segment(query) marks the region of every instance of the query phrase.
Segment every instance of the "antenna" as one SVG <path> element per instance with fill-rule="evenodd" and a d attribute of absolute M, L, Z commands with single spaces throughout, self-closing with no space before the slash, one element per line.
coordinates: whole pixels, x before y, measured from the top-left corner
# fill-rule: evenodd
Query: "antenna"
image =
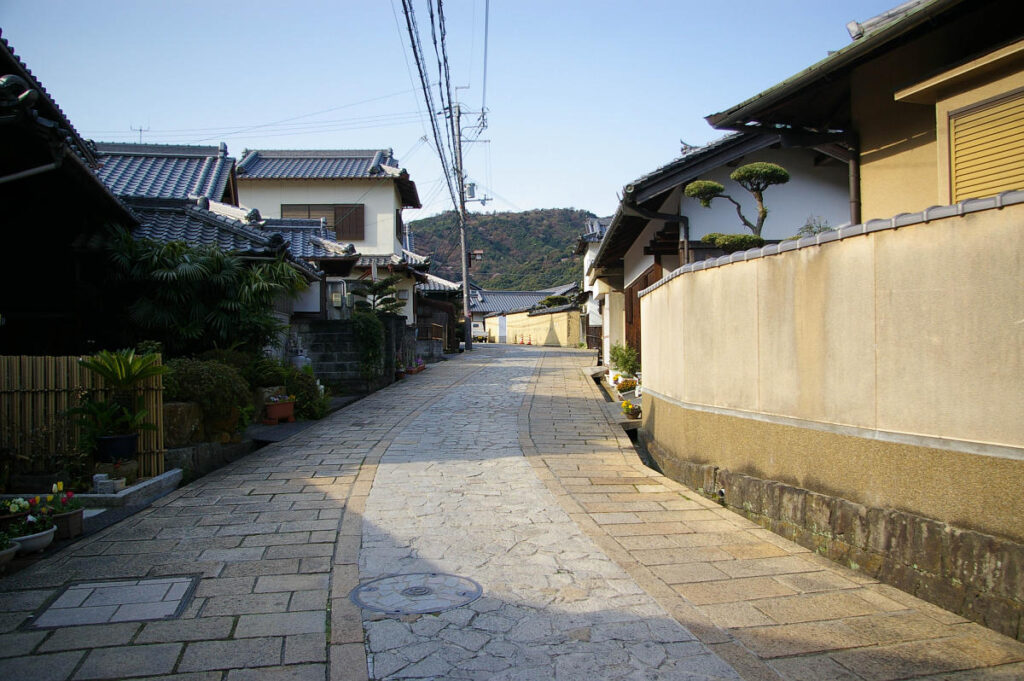
<path fill-rule="evenodd" d="M 137 128 L 130 125 L 130 130 L 139 132 L 139 143 L 142 144 L 142 133 L 150 130 L 150 127 L 142 128 L 141 126 Z"/>

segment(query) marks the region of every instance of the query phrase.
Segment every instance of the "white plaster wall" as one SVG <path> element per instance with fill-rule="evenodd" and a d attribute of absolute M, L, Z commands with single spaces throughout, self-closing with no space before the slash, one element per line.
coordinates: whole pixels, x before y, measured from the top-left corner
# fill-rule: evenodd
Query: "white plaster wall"
<path fill-rule="evenodd" d="M 601 315 L 599 307 L 598 291 L 599 287 L 596 281 L 592 284 L 587 283 L 586 273 L 591 265 L 594 261 L 601 244 L 599 242 L 588 244 L 583 260 L 583 282 L 584 290 L 590 292 L 591 296 L 587 303 L 587 312 L 588 324 L 591 326 L 596 326 L 602 323 Z"/>
<path fill-rule="evenodd" d="M 651 220 L 638 239 L 634 241 L 630 248 L 624 256 L 624 286 L 627 287 L 631 284 L 650 267 L 654 264 L 654 257 L 650 255 L 644 255 L 643 250 L 654 236 L 656 232 L 664 228 L 664 221 L 658 220 Z M 677 214 L 681 190 L 677 188 L 671 191 L 665 200 L 656 211 L 668 214 Z"/>
<path fill-rule="evenodd" d="M 366 255 L 380 255 L 400 252 L 402 247 L 396 233 L 395 210 L 402 205 L 393 180 L 322 180 L 308 181 L 244 180 L 239 178 L 239 202 L 246 207 L 258 209 L 263 217 L 280 218 L 281 204 L 315 204 L 364 203 L 365 239 L 354 242 L 358 253 Z"/>
<path fill-rule="evenodd" d="M 316 281 L 310 283 L 308 288 L 300 293 L 293 303 L 293 312 L 320 312 L 320 282 Z"/>
<path fill-rule="evenodd" d="M 833 228 L 849 222 L 848 167 L 844 164 L 832 163 L 822 166 L 812 165 L 817 152 L 807 149 L 765 149 L 744 157 L 739 165 L 760 161 L 772 162 L 782 166 L 789 172 L 791 178 L 788 183 L 767 188 L 764 193 L 764 202 L 769 212 L 761 236 L 766 239 L 784 239 L 794 235 L 810 216 L 819 216 L 826 219 Z M 682 213 L 689 217 L 691 240 L 697 240 L 709 233 L 751 233 L 740 221 L 734 205 L 725 199 L 714 199 L 710 208 L 703 208 L 698 200 L 683 196 Z M 735 168 L 724 166 L 698 178 L 720 182 L 726 187 L 724 192 L 742 204 L 744 215 L 752 222 L 756 222 L 756 203 L 750 193 L 728 177 Z"/>
<path fill-rule="evenodd" d="M 603 297 L 604 301 L 602 328 L 602 356 L 606 365 L 610 356 L 610 349 L 614 344 L 625 344 L 624 303 L 624 292 L 607 292 Z"/>

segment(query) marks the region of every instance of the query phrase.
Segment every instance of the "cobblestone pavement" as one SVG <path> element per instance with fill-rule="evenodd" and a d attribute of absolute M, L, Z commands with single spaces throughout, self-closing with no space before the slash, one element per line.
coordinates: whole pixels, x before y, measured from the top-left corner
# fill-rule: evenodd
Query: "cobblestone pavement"
<path fill-rule="evenodd" d="M 480 346 L 471 354 L 435 366 L 350 406 L 284 442 L 276 443 L 172 493 L 144 511 L 0 581 L 0 679 L 157 679 L 199 681 L 448 678 L 489 679 L 834 679 L 860 681 L 912 678 L 953 681 L 1024 679 L 1024 646 L 806 552 L 641 465 L 622 431 L 614 426 L 597 389 L 580 371 L 593 357 L 585 352 Z M 387 614 L 359 608 L 348 597 L 353 588 L 385 575 L 415 572 L 460 574 L 481 584 L 483 597 L 438 614 Z M 159 619 L 180 602 L 185 609 L 173 619 Z"/>

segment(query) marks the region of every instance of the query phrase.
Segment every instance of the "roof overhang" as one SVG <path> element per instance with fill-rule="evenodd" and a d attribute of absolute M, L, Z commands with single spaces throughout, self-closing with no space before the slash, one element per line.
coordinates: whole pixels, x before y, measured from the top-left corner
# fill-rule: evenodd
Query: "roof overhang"
<path fill-rule="evenodd" d="M 845 118 L 848 114 L 839 111 L 848 89 L 848 77 L 850 69 L 919 28 L 926 25 L 966 0 L 930 0 L 912 8 L 788 79 L 727 110 L 707 116 L 706 120 L 714 127 L 721 129 L 775 131 L 788 128 L 799 129 L 811 127 L 822 131 L 844 129 L 850 124 Z"/>
<path fill-rule="evenodd" d="M 694 152 L 651 173 L 626 186 L 623 191 L 623 196 L 587 275 L 590 286 L 600 279 L 614 286 L 621 285 L 623 274 L 622 258 L 653 219 L 680 220 L 683 216 L 663 214 L 658 212 L 670 192 L 685 185 L 712 170 L 749 154 L 776 144 L 786 144 L 781 134 L 749 134 L 732 135 L 709 145 L 703 150 Z"/>

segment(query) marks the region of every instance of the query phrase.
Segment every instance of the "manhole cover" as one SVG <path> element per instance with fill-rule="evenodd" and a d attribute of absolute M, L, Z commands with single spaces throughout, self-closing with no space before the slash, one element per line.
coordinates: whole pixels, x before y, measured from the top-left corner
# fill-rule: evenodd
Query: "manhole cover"
<path fill-rule="evenodd" d="M 420 614 L 440 612 L 468 604 L 481 596 L 482 588 L 477 582 L 462 576 L 440 573 L 414 573 L 380 578 L 361 585 L 351 592 L 350 597 L 355 604 L 366 609 L 393 614 Z"/>

